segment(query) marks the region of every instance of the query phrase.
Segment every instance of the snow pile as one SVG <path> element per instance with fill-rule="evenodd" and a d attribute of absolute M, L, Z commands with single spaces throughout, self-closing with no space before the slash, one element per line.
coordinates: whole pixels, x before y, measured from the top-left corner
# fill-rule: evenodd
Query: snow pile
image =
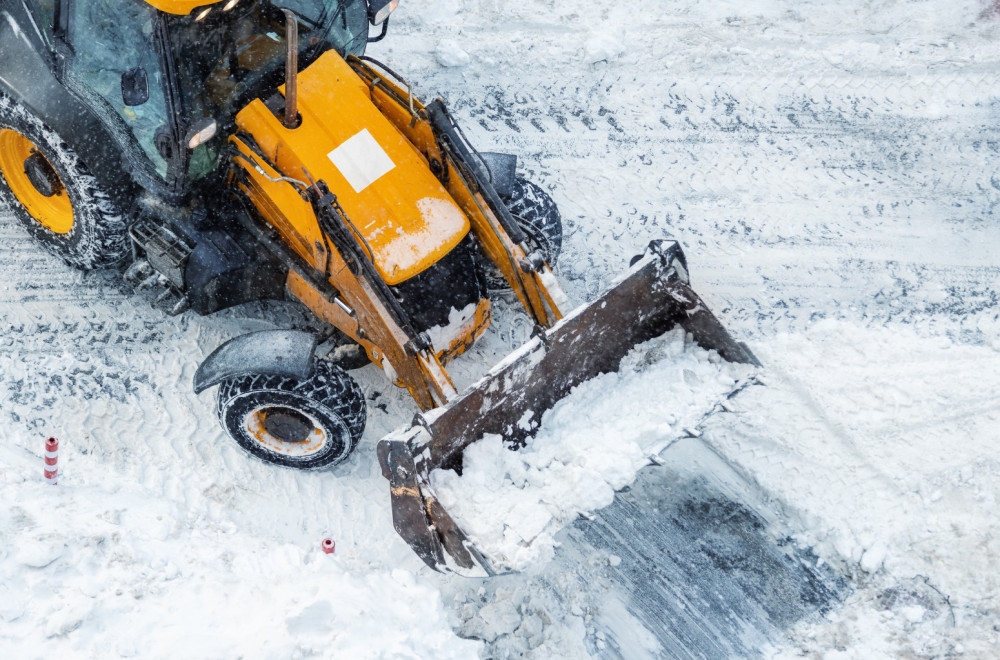
<path fill-rule="evenodd" d="M 456 339 L 467 336 L 472 331 L 477 307 L 476 303 L 471 303 L 461 310 L 452 307 L 449 312 L 447 325 L 433 326 L 425 331 L 432 345 L 437 351 L 447 350 Z"/>
<path fill-rule="evenodd" d="M 55 488 L 37 479 L 25 461 L 11 461 L 11 452 L 4 449 L 0 480 L 0 499 L 11 504 L 0 513 L 0 643 L 6 657 L 33 658 L 43 643 L 47 655 L 109 657 L 201 658 L 206 657 L 264 657 L 283 658 L 330 654 L 341 657 L 467 657 L 450 632 L 436 591 L 402 570 L 353 571 L 351 562 L 310 547 L 249 533 L 233 520 L 198 521 L 212 513 L 191 511 L 182 503 L 151 496 L 133 485 L 83 486 L 67 474 Z"/>
<path fill-rule="evenodd" d="M 802 335 L 779 335 L 758 349 L 768 369 L 768 387 L 748 390 L 737 402 L 743 414 L 720 423 L 709 421 L 704 438 L 721 455 L 751 473 L 764 492 L 783 504 L 785 515 L 799 531 L 798 540 L 829 560 L 839 558 L 858 585 L 858 592 L 824 621 L 803 623 L 792 633 L 792 643 L 781 657 L 795 657 L 806 651 L 835 647 L 845 648 L 844 658 L 939 656 L 965 649 L 973 658 L 995 655 L 1000 636 L 982 626 L 982 615 L 1000 611 L 1000 541 L 997 537 L 995 509 L 1000 497 L 1000 352 L 988 344 L 958 344 L 940 330 L 919 332 L 910 326 L 864 327 L 844 321 L 821 321 Z"/>
<path fill-rule="evenodd" d="M 469 54 L 459 45 L 457 41 L 450 39 L 443 39 L 439 43 L 435 52 L 436 58 L 439 64 L 444 67 L 462 67 L 469 64 L 471 59 Z"/>
<path fill-rule="evenodd" d="M 691 342 L 682 328 L 677 328 L 637 347 L 624 358 L 619 372 L 603 375 L 584 383 L 542 416 L 540 429 L 519 452 L 507 450 L 498 436 L 488 436 L 465 449 L 462 476 L 450 470 L 434 470 L 430 480 L 441 502 L 473 540 L 500 567 L 518 570 L 549 560 L 553 556 L 554 534 L 580 514 L 610 505 L 615 491 L 631 483 L 637 471 L 674 439 L 698 423 L 702 416 L 735 387 L 736 380 L 750 371 L 748 366 L 729 363 Z"/>

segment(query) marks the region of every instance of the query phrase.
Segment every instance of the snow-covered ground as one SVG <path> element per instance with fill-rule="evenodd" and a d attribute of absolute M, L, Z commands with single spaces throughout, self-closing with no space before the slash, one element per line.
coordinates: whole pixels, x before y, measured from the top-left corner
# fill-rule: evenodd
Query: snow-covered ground
<path fill-rule="evenodd" d="M 866 2 L 779 1 L 625 4 L 482 0 L 403 0 L 385 41 L 369 51 L 411 80 L 420 96 L 444 95 L 472 140 L 483 148 L 518 153 L 523 171 L 551 192 L 563 212 L 567 233 L 558 273 L 576 302 L 595 297 L 653 237 L 674 236 L 685 246 L 696 290 L 764 363 L 764 387 L 751 387 L 706 423 L 701 440 L 770 512 L 770 522 L 847 578 L 844 600 L 798 621 L 756 648 L 778 657 L 997 657 L 1000 653 L 1000 550 L 995 511 L 1000 494 L 1000 225 L 994 213 L 1000 198 L 1000 17 L 986 0 Z M 53 262 L 6 216 L 0 216 L 5 281 L 0 286 L 0 499 L 0 657 L 495 657 L 522 652 L 536 657 L 661 656 L 667 646 L 612 599 L 597 598 L 598 583 L 568 579 L 572 550 L 555 554 L 544 579 L 471 581 L 432 574 L 393 532 L 386 485 L 373 454 L 378 438 L 411 418 L 414 405 L 369 366 L 358 374 L 370 402 L 369 429 L 354 456 L 332 473 L 304 474 L 272 468 L 245 457 L 217 430 L 209 395 L 193 396 L 189 383 L 199 361 L 225 338 L 278 323 L 307 323 L 294 308 L 233 310 L 211 318 L 164 318 L 107 274 L 80 275 Z M 452 371 L 467 383 L 531 334 L 530 323 L 501 301 L 492 330 Z M 62 440 L 60 485 L 50 488 L 41 479 L 43 440 L 50 434 Z M 338 542 L 335 555 L 323 555 L 318 542 L 328 535 Z"/>

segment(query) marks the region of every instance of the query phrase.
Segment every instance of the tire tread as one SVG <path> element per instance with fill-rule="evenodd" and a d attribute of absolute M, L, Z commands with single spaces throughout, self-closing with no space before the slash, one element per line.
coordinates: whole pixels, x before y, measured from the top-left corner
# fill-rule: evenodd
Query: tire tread
<path fill-rule="evenodd" d="M 8 96 L 0 93 L 0 126 L 14 129 L 31 139 L 44 153 L 46 157 L 57 170 L 73 203 L 74 215 L 74 227 L 67 235 L 54 235 L 35 221 L 21 205 L 0 176 L 0 204 L 9 206 L 23 226 L 48 249 L 72 266 L 84 270 L 90 270 L 117 267 L 125 261 L 129 253 L 126 219 L 108 193 L 70 146 L 41 120 Z"/>
<path fill-rule="evenodd" d="M 340 368 L 318 360 L 312 376 L 303 380 L 278 375 L 252 374 L 227 379 L 219 385 L 216 400 L 216 412 L 221 425 L 232 435 L 226 424 L 226 414 L 234 399 L 252 394 L 278 391 L 292 393 L 323 405 L 342 420 L 347 427 L 350 445 L 337 462 L 345 460 L 358 443 L 365 428 L 367 415 L 365 399 L 362 391 L 354 379 Z M 331 463 L 323 463 L 315 466 L 301 466 L 306 469 L 327 467 Z"/>

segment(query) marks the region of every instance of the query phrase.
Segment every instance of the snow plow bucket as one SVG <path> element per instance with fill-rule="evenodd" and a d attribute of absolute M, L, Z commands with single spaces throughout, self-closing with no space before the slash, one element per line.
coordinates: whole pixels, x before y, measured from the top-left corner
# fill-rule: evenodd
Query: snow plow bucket
<path fill-rule="evenodd" d="M 493 568 L 439 502 L 430 484 L 430 473 L 436 469 L 461 469 L 463 450 L 486 434 L 497 434 L 514 447 L 532 433 L 517 423 L 531 413 L 536 420 L 579 384 L 601 374 L 616 371 L 623 357 L 635 346 L 663 334 L 680 324 L 702 348 L 715 350 L 725 360 L 760 365 L 746 346 L 734 340 L 689 286 L 684 256 L 676 241 L 654 240 L 621 280 L 594 302 L 578 307 L 550 329 L 533 337 L 457 398 L 442 407 L 416 416 L 410 427 L 395 431 L 378 442 L 378 455 L 383 474 L 390 483 L 394 527 L 428 566 L 439 571 L 450 571 L 470 576 L 495 575 Z"/>

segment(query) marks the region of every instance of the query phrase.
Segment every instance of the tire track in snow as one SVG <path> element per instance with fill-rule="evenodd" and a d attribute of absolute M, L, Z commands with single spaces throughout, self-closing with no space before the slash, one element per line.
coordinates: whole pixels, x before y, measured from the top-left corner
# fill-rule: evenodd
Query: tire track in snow
<path fill-rule="evenodd" d="M 904 81 L 878 89 L 861 81 L 818 81 L 807 96 L 794 94 L 802 85 L 764 84 L 747 98 L 702 87 L 679 91 L 680 83 L 669 85 L 665 107 L 671 111 L 658 119 L 623 106 L 591 112 L 584 107 L 566 109 L 559 100 L 581 94 L 577 88 L 555 87 L 510 94 L 488 87 L 483 101 L 470 94 L 456 101 L 456 115 L 487 124 L 514 123 L 520 132 L 506 136 L 480 130 L 478 140 L 524 154 L 525 171 L 545 181 L 568 217 L 567 252 L 561 270 L 578 298 L 591 297 L 610 281 L 627 257 L 641 250 L 643 236 L 674 235 L 687 247 L 695 279 L 712 284 L 723 281 L 745 254 L 757 272 L 746 294 L 726 288 L 727 306 L 737 310 L 759 308 L 758 291 L 809 291 L 847 311 L 876 320 L 918 321 L 922 316 L 978 312 L 997 306 L 994 282 L 1000 271 L 984 246 L 999 236 L 989 221 L 1000 199 L 996 179 L 1000 132 L 992 120 L 997 113 L 990 96 L 955 95 L 952 110 L 973 123 L 947 121 L 920 107 L 953 90 L 967 90 L 990 80 L 974 76 Z M 922 285 L 941 288 L 945 299 L 916 307 L 898 302 Z M 952 242 L 929 246 L 922 240 L 926 226 L 943 222 L 955 229 Z M 639 85 L 618 94 L 622 99 L 659 95 Z M 884 286 L 872 287 L 886 270 L 896 273 Z M 775 269 L 774 248 L 790 261 Z M 543 164 L 549 159 L 568 165 L 561 172 Z M 717 254 L 729 244 L 732 254 L 723 260 Z M 784 296 L 785 304 L 810 305 Z M 766 319 L 752 331 L 766 332 Z M 816 253 L 827 259 L 811 263 Z"/>

